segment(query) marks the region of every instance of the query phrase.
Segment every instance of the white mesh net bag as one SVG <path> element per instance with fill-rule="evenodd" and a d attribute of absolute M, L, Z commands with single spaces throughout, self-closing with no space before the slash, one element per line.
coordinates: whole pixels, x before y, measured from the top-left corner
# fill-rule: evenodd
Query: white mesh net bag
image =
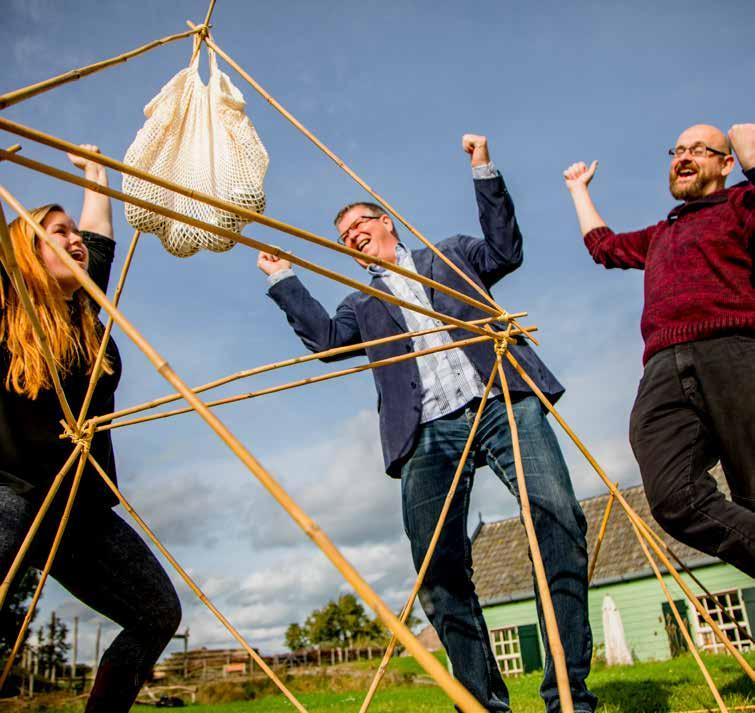
<path fill-rule="evenodd" d="M 268 155 L 251 122 L 245 114 L 243 96 L 226 74 L 218 70 L 215 53 L 208 48 L 210 77 L 207 86 L 202 81 L 198 71 L 199 53 L 191 64 L 173 77 L 143 110 L 147 119 L 126 153 L 124 163 L 186 187 L 261 213 L 265 208 L 264 179 L 268 164 Z M 203 248 L 219 252 L 233 248 L 233 241 L 126 203 L 126 219 L 134 228 L 157 235 L 171 254 L 186 258 Z M 123 188 L 125 193 L 211 224 L 239 233 L 247 220 L 233 213 L 221 210 L 124 173 Z"/>

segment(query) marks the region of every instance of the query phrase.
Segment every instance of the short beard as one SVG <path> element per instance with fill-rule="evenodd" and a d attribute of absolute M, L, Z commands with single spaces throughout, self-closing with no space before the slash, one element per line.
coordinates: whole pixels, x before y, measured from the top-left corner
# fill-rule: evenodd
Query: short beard
<path fill-rule="evenodd" d="M 698 169 L 694 182 L 681 186 L 676 185 L 678 176 L 672 168 L 669 174 L 669 188 L 672 195 L 675 199 L 685 201 L 695 200 L 703 196 L 703 188 L 705 177 L 702 171 Z"/>

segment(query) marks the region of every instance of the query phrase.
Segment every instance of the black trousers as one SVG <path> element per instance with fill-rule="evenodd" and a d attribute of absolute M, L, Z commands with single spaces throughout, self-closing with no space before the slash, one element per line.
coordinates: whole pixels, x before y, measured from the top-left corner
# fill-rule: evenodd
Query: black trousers
<path fill-rule="evenodd" d="M 124 627 L 102 656 L 93 688 L 86 707 L 86 713 L 128 713 L 152 667 L 180 624 L 181 609 L 174 587 L 160 564 L 136 532 L 108 507 L 81 507 L 77 505 L 73 511 L 50 574 L 81 601 Z M 22 497 L 6 486 L 0 486 L 0 575 L 5 576 L 38 509 L 38 505 Z M 60 507 L 53 506 L 31 547 L 26 564 L 42 569 L 60 517 Z"/>
<path fill-rule="evenodd" d="M 728 562 L 751 576 L 755 576 L 755 336 L 737 334 L 675 345 L 656 354 L 647 363 L 631 416 L 630 439 L 641 473 L 646 493 L 653 515 L 664 530 L 683 543 Z M 727 500 L 708 471 L 720 460 L 731 494 L 731 501 Z"/>

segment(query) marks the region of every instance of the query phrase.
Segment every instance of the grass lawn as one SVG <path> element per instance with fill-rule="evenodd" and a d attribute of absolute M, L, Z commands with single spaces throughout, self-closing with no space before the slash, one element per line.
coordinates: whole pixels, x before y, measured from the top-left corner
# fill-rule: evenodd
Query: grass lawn
<path fill-rule="evenodd" d="M 600 698 L 598 713 L 670 713 L 678 711 L 705 710 L 716 711 L 713 699 L 692 657 L 688 655 L 670 661 L 609 668 L 598 665 L 590 676 L 589 686 Z M 426 713 L 453 712 L 452 704 L 435 684 L 416 683 L 380 689 L 370 708 L 375 713 Z M 703 657 L 728 706 L 755 705 L 755 687 L 731 657 L 721 655 Z M 219 704 L 192 705 L 184 709 L 193 713 L 272 713 L 295 710 L 281 694 L 250 701 Z M 297 697 L 311 713 L 322 711 L 330 713 L 356 713 L 361 703 L 364 693 L 351 691 L 346 693 L 324 692 L 305 693 Z M 543 705 L 538 694 L 540 674 L 535 673 L 507 680 L 514 713 L 542 713 Z M 415 661 L 400 658 L 394 663 L 406 673 L 419 672 Z M 151 707 L 135 706 L 134 712 L 144 713 L 155 710 Z M 80 713 L 82 706 L 64 709 L 65 713 Z M 755 664 L 755 654 L 747 657 L 751 664 Z M 295 680 L 290 689 L 296 694 Z"/>

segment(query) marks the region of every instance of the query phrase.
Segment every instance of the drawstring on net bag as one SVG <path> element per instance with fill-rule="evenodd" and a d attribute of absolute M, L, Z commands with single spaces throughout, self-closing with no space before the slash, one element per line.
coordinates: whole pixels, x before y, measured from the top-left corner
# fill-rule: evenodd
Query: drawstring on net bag
<path fill-rule="evenodd" d="M 269 160 L 266 150 L 244 110 L 245 104 L 242 93 L 234 86 L 227 75 L 218 69 L 215 52 L 207 47 L 209 62 L 209 83 L 203 84 L 198 70 L 199 51 L 188 67 L 177 73 L 143 109 L 147 120 L 126 153 L 124 163 L 193 190 L 207 194 L 260 213 L 265 209 L 264 179 Z M 126 203 L 126 219 L 132 227 L 158 236 L 166 250 L 179 257 L 188 257 L 203 249 L 221 252 L 230 249 L 236 242 Z M 143 180 L 124 174 L 123 189 L 125 193 L 222 228 L 239 233 L 248 220 L 236 214 L 218 209 Z"/>

